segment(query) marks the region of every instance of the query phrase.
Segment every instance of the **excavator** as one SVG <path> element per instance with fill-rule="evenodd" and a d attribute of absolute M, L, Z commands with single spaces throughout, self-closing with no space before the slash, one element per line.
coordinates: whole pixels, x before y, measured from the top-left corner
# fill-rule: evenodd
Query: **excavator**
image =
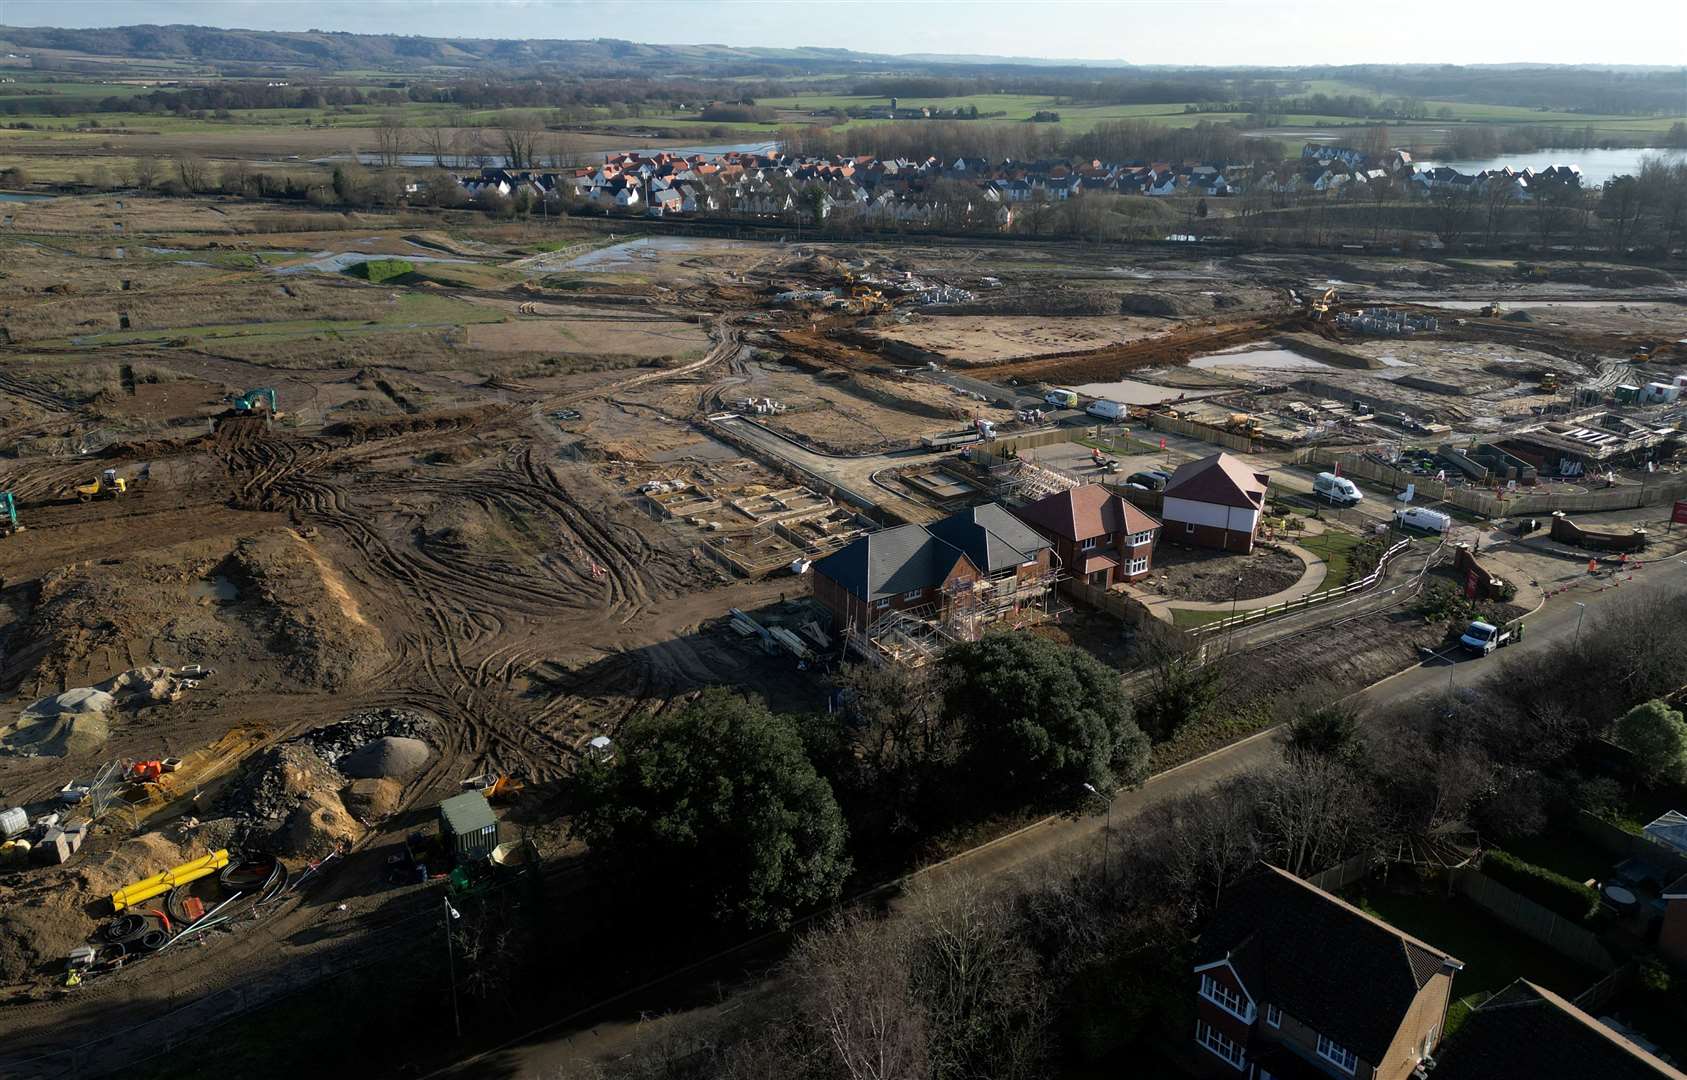
<path fill-rule="evenodd" d="M 18 532 L 24 531 L 24 527 L 20 524 L 16 508 L 16 501 L 12 491 L 0 491 L 0 538 L 8 537 Z"/>
<path fill-rule="evenodd" d="M 249 389 L 245 394 L 237 397 L 231 396 L 227 399 L 236 413 L 244 415 L 257 415 L 266 413 L 272 417 L 278 417 L 282 414 L 278 411 L 276 390 L 270 388 Z"/>
<path fill-rule="evenodd" d="M 77 485 L 74 490 L 80 502 L 87 502 L 97 497 L 103 497 L 115 499 L 127 494 L 128 488 L 126 480 L 118 475 L 115 469 L 106 469 L 89 484 Z"/>
<path fill-rule="evenodd" d="M 884 297 L 882 293 L 867 286 L 858 284 L 852 287 L 850 297 L 850 307 L 863 315 L 867 315 L 876 310 L 890 310 L 891 305 Z"/>
<path fill-rule="evenodd" d="M 1503 315 L 1504 310 L 1498 301 L 1491 301 L 1480 309 L 1479 316 L 1487 318 L 1497 318 Z"/>
<path fill-rule="evenodd" d="M 1308 311 L 1315 321 L 1321 322 L 1328 319 L 1332 309 L 1340 300 L 1336 289 L 1332 287 L 1326 290 L 1322 295 L 1315 299 L 1311 299 L 1308 304 Z"/>

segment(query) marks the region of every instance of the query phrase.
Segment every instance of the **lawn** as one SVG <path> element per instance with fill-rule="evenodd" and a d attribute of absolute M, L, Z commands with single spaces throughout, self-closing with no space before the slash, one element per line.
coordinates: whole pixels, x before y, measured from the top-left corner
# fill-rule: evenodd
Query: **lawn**
<path fill-rule="evenodd" d="M 1454 978 L 1453 991 L 1456 999 L 1448 1014 L 1445 1035 L 1453 1035 L 1473 1006 L 1522 977 L 1571 999 L 1596 982 L 1600 975 L 1564 958 L 1539 943 L 1505 926 L 1462 898 L 1431 895 L 1401 895 L 1384 893 L 1350 900 L 1369 913 L 1435 947 L 1443 949 L 1466 965 Z"/>
<path fill-rule="evenodd" d="M 1293 542 L 1325 560 L 1327 569 L 1324 585 L 1327 589 L 1337 587 L 1347 583 L 1352 561 L 1352 553 L 1362 540 L 1358 535 L 1347 532 L 1330 529 L 1318 535 L 1301 537 Z"/>
<path fill-rule="evenodd" d="M 1555 828 L 1534 837 L 1506 841 L 1502 848 L 1511 854 L 1579 882 L 1604 879 L 1618 860 L 1579 833 L 1569 828 Z"/>

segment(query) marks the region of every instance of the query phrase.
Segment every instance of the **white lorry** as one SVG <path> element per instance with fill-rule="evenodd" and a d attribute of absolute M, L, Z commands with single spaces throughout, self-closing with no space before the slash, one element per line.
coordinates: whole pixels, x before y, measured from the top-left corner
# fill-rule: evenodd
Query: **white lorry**
<path fill-rule="evenodd" d="M 1485 656 L 1513 642 L 1521 634 L 1515 625 L 1503 628 L 1478 620 L 1470 623 L 1459 641 L 1464 647 Z"/>

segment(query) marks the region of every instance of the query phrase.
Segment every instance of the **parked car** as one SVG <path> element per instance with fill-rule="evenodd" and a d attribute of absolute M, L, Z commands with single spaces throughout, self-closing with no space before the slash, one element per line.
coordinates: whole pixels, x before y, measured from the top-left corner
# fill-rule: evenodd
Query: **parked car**
<path fill-rule="evenodd" d="M 1158 492 L 1163 492 L 1170 477 L 1163 472 L 1151 470 L 1132 473 L 1126 479 L 1126 486 Z"/>
<path fill-rule="evenodd" d="M 1315 479 L 1313 492 L 1315 496 L 1336 506 L 1357 506 L 1362 498 L 1361 492 L 1352 481 L 1329 472 L 1318 473 Z"/>
<path fill-rule="evenodd" d="M 1394 512 L 1394 519 L 1403 528 L 1415 528 L 1438 534 L 1445 534 L 1451 526 L 1452 519 L 1448 514 L 1438 511 L 1415 507 L 1408 507 Z"/>

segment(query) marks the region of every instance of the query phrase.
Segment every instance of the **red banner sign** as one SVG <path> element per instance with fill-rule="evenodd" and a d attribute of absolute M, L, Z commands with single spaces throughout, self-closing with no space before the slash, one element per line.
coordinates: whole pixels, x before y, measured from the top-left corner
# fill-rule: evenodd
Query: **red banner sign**
<path fill-rule="evenodd" d="M 1674 523 L 1687 524 L 1687 500 L 1681 500 L 1674 503 L 1672 521 Z"/>

